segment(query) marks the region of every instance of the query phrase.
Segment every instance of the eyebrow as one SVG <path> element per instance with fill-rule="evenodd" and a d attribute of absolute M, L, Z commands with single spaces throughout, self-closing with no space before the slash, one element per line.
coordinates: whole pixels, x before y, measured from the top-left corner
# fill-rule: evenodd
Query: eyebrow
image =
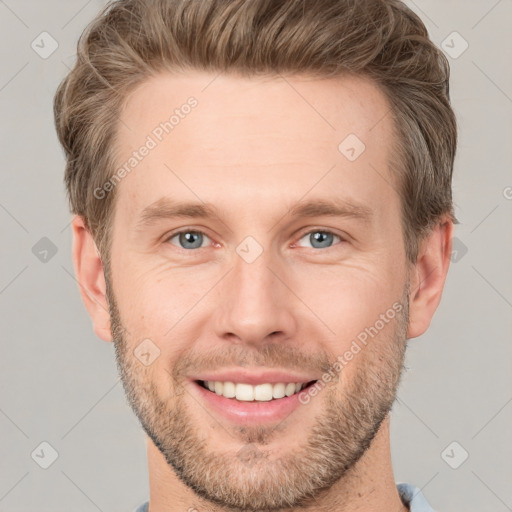
<path fill-rule="evenodd" d="M 143 209 L 136 225 L 137 229 L 143 229 L 163 219 L 182 218 L 222 218 L 221 212 L 213 205 L 209 203 L 202 203 L 178 201 L 163 197 Z M 319 199 L 299 202 L 292 207 L 280 219 L 288 215 L 292 217 L 303 217 L 332 216 L 356 219 L 366 224 L 370 224 L 374 216 L 374 210 L 368 206 L 360 203 L 356 203 L 348 199 L 335 198 L 331 199 Z"/>

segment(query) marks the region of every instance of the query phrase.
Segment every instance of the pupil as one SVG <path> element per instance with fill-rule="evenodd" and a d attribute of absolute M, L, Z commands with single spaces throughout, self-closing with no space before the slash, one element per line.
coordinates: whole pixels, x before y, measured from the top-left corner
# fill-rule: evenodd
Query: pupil
<path fill-rule="evenodd" d="M 192 244 L 192 248 L 197 248 L 201 246 L 200 233 L 192 232 L 181 233 L 182 240 L 181 238 L 182 245 L 183 245 Z M 191 248 L 190 245 L 189 246 L 185 248 Z"/>
<path fill-rule="evenodd" d="M 318 231 L 320 232 L 316 232 L 311 236 L 313 236 L 314 242 L 318 242 L 321 244 L 325 242 L 325 241 L 330 239 L 328 238 L 333 236 L 331 234 L 324 232 L 322 232 Z M 314 243 L 312 243 L 313 247 L 315 247 Z"/>

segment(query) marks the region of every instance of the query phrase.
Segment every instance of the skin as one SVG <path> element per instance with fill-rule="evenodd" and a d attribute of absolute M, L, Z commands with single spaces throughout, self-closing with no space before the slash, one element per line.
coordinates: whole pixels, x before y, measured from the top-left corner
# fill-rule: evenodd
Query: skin
<path fill-rule="evenodd" d="M 120 163 L 125 161 L 161 121 L 193 95 L 199 105 L 117 185 L 111 254 L 111 275 L 108 282 L 93 239 L 80 216 L 73 219 L 74 244 L 73 257 L 81 293 L 98 336 L 109 343 L 115 339 L 116 354 L 126 393 L 146 432 L 150 483 L 150 512 L 196 510 L 237 510 L 404 511 L 394 480 L 390 454 L 389 413 L 399 383 L 407 340 L 424 334 L 439 303 L 450 261 L 453 224 L 445 217 L 420 244 L 415 265 L 406 260 L 400 213 L 400 200 L 388 162 L 394 138 L 387 99 L 371 81 L 358 77 L 341 77 L 325 80 L 303 76 L 251 79 L 189 71 L 180 75 L 161 74 L 144 83 L 130 95 L 120 118 L 117 149 Z M 352 340 L 398 302 L 403 308 L 343 369 L 336 380 L 278 424 L 238 426 L 215 414 L 196 398 L 187 379 L 192 368 L 241 367 L 307 371 L 318 374 L 349 348 Z M 141 210 L 163 197 L 216 205 L 220 216 L 211 218 L 163 218 L 138 230 Z M 288 210 L 300 201 L 339 198 L 366 205 L 373 213 L 368 222 L 352 217 L 291 217 Z M 355 133 L 367 148 L 353 163 L 337 147 L 349 133 Z M 147 337 L 160 349 L 160 356 L 149 366 L 142 365 L 132 352 Z M 264 251 L 249 264 L 235 250 L 247 236 L 252 236 Z M 183 228 L 204 233 L 201 249 L 190 249 L 191 242 L 171 236 Z M 336 235 L 319 246 L 310 235 L 325 230 Z M 250 465 L 240 454 L 246 449 L 254 456 Z"/>

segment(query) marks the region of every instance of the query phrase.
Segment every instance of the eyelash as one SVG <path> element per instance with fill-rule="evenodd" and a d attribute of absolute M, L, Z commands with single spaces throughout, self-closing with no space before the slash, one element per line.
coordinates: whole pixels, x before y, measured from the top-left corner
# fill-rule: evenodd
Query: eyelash
<path fill-rule="evenodd" d="M 301 234 L 298 239 L 299 240 L 312 233 L 320 232 L 320 233 L 333 235 L 335 237 L 339 238 L 338 245 L 342 242 L 346 241 L 342 236 L 337 234 L 332 231 L 326 229 L 314 228 Z M 179 235 L 185 233 L 193 233 L 205 235 L 207 238 L 211 238 L 207 234 L 202 231 L 193 229 L 183 229 L 173 233 L 165 238 L 165 242 L 170 242 L 170 240 Z M 305 247 L 308 249 L 311 249 L 319 251 L 327 251 L 328 249 L 332 249 L 338 244 L 334 244 L 330 247 L 324 248 Z M 194 249 L 186 249 L 182 247 L 175 245 L 176 248 L 187 252 L 191 252 L 196 251 L 200 249 L 204 249 L 207 247 L 201 247 Z M 295 247 L 296 243 L 293 244 Z"/>

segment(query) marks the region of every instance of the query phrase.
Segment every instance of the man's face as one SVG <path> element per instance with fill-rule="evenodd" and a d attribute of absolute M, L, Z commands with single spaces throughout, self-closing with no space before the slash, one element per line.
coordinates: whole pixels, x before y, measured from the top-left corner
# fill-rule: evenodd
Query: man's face
<path fill-rule="evenodd" d="M 408 274 L 401 225 L 401 209 L 393 171 L 388 164 L 392 152 L 391 118 L 385 97 L 368 81 L 349 77 L 327 80 L 296 78 L 260 80 L 192 73 L 180 76 L 162 75 L 147 82 L 130 96 L 119 125 L 118 161 L 121 166 L 150 136 L 157 144 L 117 186 L 117 200 L 113 226 L 109 296 L 118 363 L 129 400 L 146 432 L 181 479 L 203 497 L 222 505 L 256 510 L 298 505 L 309 495 L 330 486 L 354 469 L 391 408 L 399 381 L 406 343 L 408 300 Z M 191 97 L 198 101 L 168 134 L 154 129 Z M 214 209 L 216 216 L 169 215 L 177 204 L 192 203 Z M 308 204 L 335 203 L 347 213 L 337 215 L 292 209 Z M 284 394 L 280 382 L 310 385 L 299 394 L 268 400 L 268 393 Z M 230 399 L 206 389 L 200 381 L 232 382 L 221 386 Z M 250 401 L 251 387 L 236 384 L 262 385 L 256 391 L 258 400 Z M 335 377 L 326 382 L 322 375 L 329 370 Z M 325 384 L 312 393 L 313 380 Z"/>

